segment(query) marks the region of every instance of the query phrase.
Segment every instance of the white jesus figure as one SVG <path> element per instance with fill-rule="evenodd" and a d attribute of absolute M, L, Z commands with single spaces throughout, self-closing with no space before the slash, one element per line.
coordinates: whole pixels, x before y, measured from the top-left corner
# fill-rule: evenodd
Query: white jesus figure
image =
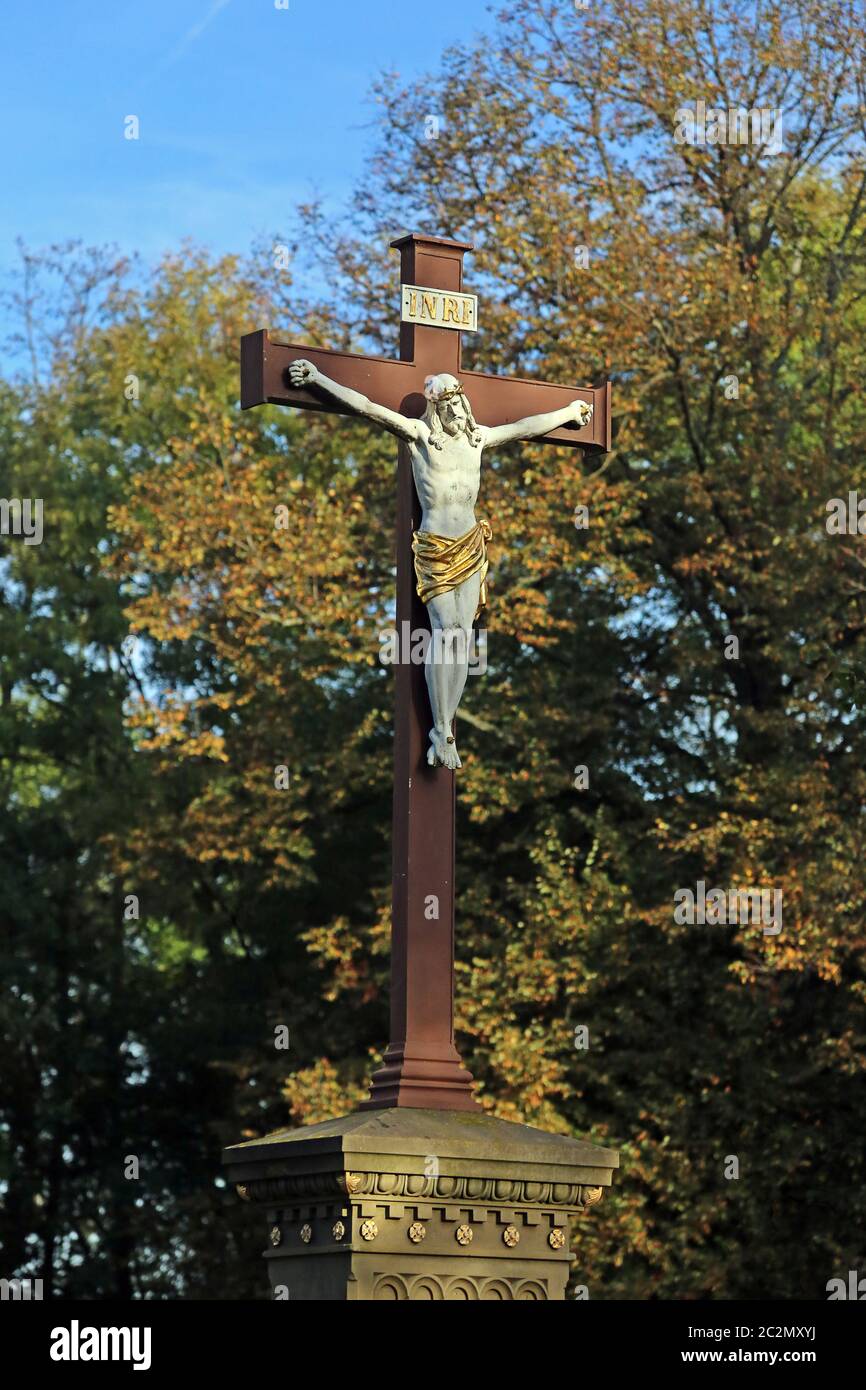
<path fill-rule="evenodd" d="M 461 766 L 452 727 L 468 674 L 472 625 L 486 603 L 487 543 L 492 536 L 489 524 L 475 516 L 482 451 L 516 440 L 539 437 L 567 424 L 587 425 L 592 415 L 592 406 L 578 399 L 559 410 L 492 427 L 477 426 L 459 379 L 447 373 L 430 376 L 425 380 L 426 411 L 421 418 L 406 417 L 328 378 L 307 360 L 298 359 L 288 367 L 292 386 L 319 390 L 401 439 L 408 447 L 423 518 L 412 539 L 418 592 L 429 613 L 432 639 L 427 650 L 425 673 L 433 720 L 427 763 L 454 770 Z"/>

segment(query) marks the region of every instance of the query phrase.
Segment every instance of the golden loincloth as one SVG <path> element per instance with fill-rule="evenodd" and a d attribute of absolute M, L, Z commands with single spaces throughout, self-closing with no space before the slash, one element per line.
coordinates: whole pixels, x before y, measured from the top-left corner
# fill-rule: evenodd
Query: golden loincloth
<path fill-rule="evenodd" d="M 490 523 L 480 519 L 470 531 L 457 538 L 445 537 L 423 531 L 414 531 L 412 544 L 418 594 L 423 603 L 455 589 L 480 570 L 481 584 L 475 619 L 487 604 L 487 574 L 488 570 L 487 543 L 493 538 Z"/>

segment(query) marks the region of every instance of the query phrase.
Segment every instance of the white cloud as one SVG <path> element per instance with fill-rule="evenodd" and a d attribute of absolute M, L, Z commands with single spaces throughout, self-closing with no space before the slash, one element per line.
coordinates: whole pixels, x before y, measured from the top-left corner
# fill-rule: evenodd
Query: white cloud
<path fill-rule="evenodd" d="M 209 11 L 198 23 L 194 24 L 170 51 L 158 69 L 161 71 L 177 62 L 196 41 L 219 13 L 229 5 L 230 0 L 212 0 Z"/>

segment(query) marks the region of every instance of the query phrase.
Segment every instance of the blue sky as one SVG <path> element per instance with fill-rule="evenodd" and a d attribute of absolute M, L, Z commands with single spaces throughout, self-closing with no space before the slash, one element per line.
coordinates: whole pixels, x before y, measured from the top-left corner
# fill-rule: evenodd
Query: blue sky
<path fill-rule="evenodd" d="M 73 237 L 139 252 L 149 261 L 187 236 L 216 250 L 246 250 L 254 237 L 288 227 L 293 206 L 317 194 L 334 211 L 348 196 L 374 138 L 370 83 L 386 67 L 408 78 L 436 66 L 444 47 L 496 23 L 484 0 L 365 0 L 288 0 L 289 9 L 277 9 L 273 0 L 38 0 L 4 7 L 0 87 L 0 113 L 4 138 L 4 198 L 0 207 L 0 272 L 13 266 L 16 235 L 36 247 Z M 124 118 L 139 117 L 139 140 L 124 139 Z"/>

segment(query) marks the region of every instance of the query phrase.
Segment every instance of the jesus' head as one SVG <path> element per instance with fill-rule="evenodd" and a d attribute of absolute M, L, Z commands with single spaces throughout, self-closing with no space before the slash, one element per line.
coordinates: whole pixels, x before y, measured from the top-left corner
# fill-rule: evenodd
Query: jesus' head
<path fill-rule="evenodd" d="M 426 377 L 424 391 L 427 402 L 424 418 L 430 429 L 430 443 L 440 450 L 443 446 L 446 435 L 455 438 L 464 433 L 473 445 L 480 445 L 481 435 L 476 424 L 468 400 L 458 379 L 448 372 Z"/>

